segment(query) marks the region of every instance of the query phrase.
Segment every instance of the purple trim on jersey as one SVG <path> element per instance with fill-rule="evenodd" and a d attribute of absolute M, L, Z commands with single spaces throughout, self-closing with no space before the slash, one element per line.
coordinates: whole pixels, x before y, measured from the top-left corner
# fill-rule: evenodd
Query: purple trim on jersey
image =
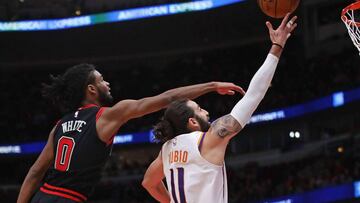
<path fill-rule="evenodd" d="M 222 168 L 223 182 L 223 199 L 225 199 L 225 175 L 224 170 L 225 164 Z"/>
<path fill-rule="evenodd" d="M 186 201 L 184 189 L 184 168 L 178 168 L 178 172 L 179 190 L 180 199 L 180 203 L 186 203 Z"/>
<path fill-rule="evenodd" d="M 206 132 L 204 132 L 202 136 L 201 140 L 198 147 L 199 151 L 200 152 L 201 152 L 201 148 L 203 143 L 204 137 L 206 136 Z"/>
<path fill-rule="evenodd" d="M 174 176 L 174 174 L 173 169 L 170 169 L 171 175 L 171 191 L 173 199 L 175 203 L 178 203 L 175 191 Z"/>

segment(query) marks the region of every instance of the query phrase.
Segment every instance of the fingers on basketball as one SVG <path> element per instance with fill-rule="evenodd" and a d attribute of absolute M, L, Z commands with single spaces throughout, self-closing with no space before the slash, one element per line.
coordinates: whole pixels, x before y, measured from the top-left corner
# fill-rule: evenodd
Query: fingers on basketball
<path fill-rule="evenodd" d="M 291 13 L 287 13 L 283 19 L 281 24 L 280 27 L 285 28 L 286 24 L 287 25 L 290 14 Z"/>
<path fill-rule="evenodd" d="M 269 31 L 272 31 L 273 29 L 273 28 L 272 24 L 268 21 L 266 23 L 267 28 L 268 26 Z"/>

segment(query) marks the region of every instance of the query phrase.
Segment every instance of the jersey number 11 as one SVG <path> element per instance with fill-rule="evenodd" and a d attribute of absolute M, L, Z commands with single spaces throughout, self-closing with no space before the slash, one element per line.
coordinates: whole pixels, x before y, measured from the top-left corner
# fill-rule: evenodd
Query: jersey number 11
<path fill-rule="evenodd" d="M 180 167 L 181 168 L 177 168 L 178 176 L 178 187 L 180 199 L 180 203 L 186 203 L 186 201 L 184 189 L 184 168 Z M 174 170 L 172 169 L 170 169 L 171 179 L 171 191 L 172 197 L 175 203 L 179 203 L 179 202 L 176 195 L 175 189 L 174 174 Z"/>

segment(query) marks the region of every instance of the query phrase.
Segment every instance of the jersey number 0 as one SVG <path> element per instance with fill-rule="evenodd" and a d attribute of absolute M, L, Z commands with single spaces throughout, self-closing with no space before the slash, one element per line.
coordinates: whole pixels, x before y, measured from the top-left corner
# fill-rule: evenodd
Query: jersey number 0
<path fill-rule="evenodd" d="M 65 136 L 62 136 L 58 141 L 56 152 L 55 165 L 55 169 L 61 171 L 68 171 L 70 164 L 73 151 L 75 144 L 75 142 L 73 138 Z"/>

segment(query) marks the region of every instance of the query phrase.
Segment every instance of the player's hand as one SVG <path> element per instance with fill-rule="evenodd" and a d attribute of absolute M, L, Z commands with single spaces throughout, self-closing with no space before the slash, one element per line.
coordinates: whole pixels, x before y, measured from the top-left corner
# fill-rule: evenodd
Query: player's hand
<path fill-rule="evenodd" d="M 245 94 L 245 92 L 241 87 L 236 85 L 232 83 L 224 82 L 215 82 L 215 84 L 216 92 L 221 95 L 234 95 L 236 91 L 243 95 Z"/>
<path fill-rule="evenodd" d="M 291 32 L 297 27 L 297 23 L 295 22 L 297 18 L 297 16 L 293 16 L 290 21 L 289 19 L 288 21 L 290 14 L 289 12 L 283 19 L 282 22 L 279 27 L 275 30 L 273 28 L 272 24 L 268 21 L 266 22 L 266 26 L 268 27 L 270 38 L 272 42 L 272 43 L 276 43 L 284 47 L 288 38 L 291 36 Z"/>

